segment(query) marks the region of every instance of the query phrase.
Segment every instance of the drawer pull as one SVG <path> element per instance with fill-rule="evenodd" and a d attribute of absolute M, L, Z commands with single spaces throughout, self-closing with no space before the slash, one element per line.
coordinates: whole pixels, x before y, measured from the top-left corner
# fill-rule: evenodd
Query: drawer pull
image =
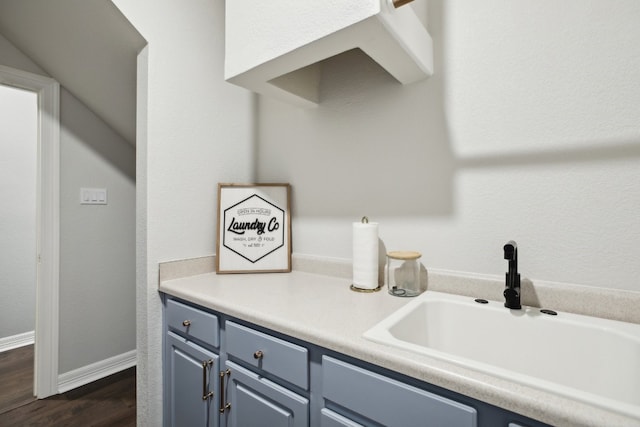
<path fill-rule="evenodd" d="M 219 371 L 220 383 L 220 404 L 219 411 L 222 415 L 227 410 L 231 408 L 231 404 L 226 402 L 225 401 L 225 377 L 230 376 L 231 372 L 229 368 L 224 371 Z"/>
<path fill-rule="evenodd" d="M 184 320 L 182 323 L 183 326 L 188 327 L 191 325 L 191 321 L 189 320 Z"/>
<path fill-rule="evenodd" d="M 264 354 L 260 349 L 253 354 L 254 359 L 255 359 L 259 360 L 263 358 Z"/>
<path fill-rule="evenodd" d="M 203 400 L 207 400 L 211 397 L 213 397 L 213 391 L 208 391 L 207 388 L 207 375 L 208 367 L 210 367 L 213 363 L 213 359 L 207 360 L 202 362 L 203 374 L 203 379 L 202 398 Z"/>

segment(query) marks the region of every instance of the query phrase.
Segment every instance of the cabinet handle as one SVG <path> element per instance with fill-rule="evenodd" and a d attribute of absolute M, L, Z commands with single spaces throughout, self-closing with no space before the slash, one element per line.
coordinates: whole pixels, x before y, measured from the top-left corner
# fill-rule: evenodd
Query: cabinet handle
<path fill-rule="evenodd" d="M 258 360 L 262 359 L 264 355 L 264 354 L 261 350 L 257 350 L 253 355 L 254 358 Z"/>
<path fill-rule="evenodd" d="M 225 401 L 225 377 L 230 376 L 231 372 L 229 368 L 224 371 L 220 371 L 219 375 L 220 381 L 220 404 L 219 411 L 222 415 L 227 410 L 231 408 L 231 404 L 226 402 Z"/>
<path fill-rule="evenodd" d="M 182 323 L 183 326 L 188 327 L 191 325 L 191 321 L 189 320 L 184 320 Z"/>
<path fill-rule="evenodd" d="M 213 359 L 207 360 L 202 362 L 203 374 L 203 379 L 202 398 L 203 400 L 207 400 L 211 397 L 213 397 L 213 391 L 208 391 L 207 388 L 207 371 L 211 369 L 206 369 L 213 364 Z"/>

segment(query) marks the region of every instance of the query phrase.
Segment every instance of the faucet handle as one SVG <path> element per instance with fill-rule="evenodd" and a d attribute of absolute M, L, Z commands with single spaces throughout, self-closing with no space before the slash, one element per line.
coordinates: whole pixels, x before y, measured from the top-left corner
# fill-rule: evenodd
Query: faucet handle
<path fill-rule="evenodd" d="M 503 293 L 505 298 L 505 302 L 504 306 L 511 309 L 521 309 L 520 296 L 518 290 L 511 288 L 506 288 Z"/>

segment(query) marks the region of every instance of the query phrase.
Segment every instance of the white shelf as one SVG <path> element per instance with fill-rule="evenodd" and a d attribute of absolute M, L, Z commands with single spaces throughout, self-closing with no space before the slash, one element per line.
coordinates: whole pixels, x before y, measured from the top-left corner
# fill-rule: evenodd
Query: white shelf
<path fill-rule="evenodd" d="M 300 106 L 314 106 L 319 102 L 318 91 L 321 72 L 320 61 L 352 49 L 359 48 L 402 84 L 407 84 L 427 78 L 433 73 L 433 50 L 431 37 L 410 6 L 404 6 L 396 9 L 386 0 L 335 0 L 313 1 L 279 0 L 260 2 L 252 0 L 234 0 L 226 2 L 225 80 L 261 94 L 277 98 Z"/>

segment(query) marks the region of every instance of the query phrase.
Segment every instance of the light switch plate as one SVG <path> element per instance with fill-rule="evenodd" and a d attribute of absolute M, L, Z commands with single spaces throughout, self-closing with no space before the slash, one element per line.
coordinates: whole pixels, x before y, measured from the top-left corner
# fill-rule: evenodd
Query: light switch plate
<path fill-rule="evenodd" d="M 107 189 L 103 188 L 80 188 L 80 204 L 105 205 L 107 204 Z"/>

